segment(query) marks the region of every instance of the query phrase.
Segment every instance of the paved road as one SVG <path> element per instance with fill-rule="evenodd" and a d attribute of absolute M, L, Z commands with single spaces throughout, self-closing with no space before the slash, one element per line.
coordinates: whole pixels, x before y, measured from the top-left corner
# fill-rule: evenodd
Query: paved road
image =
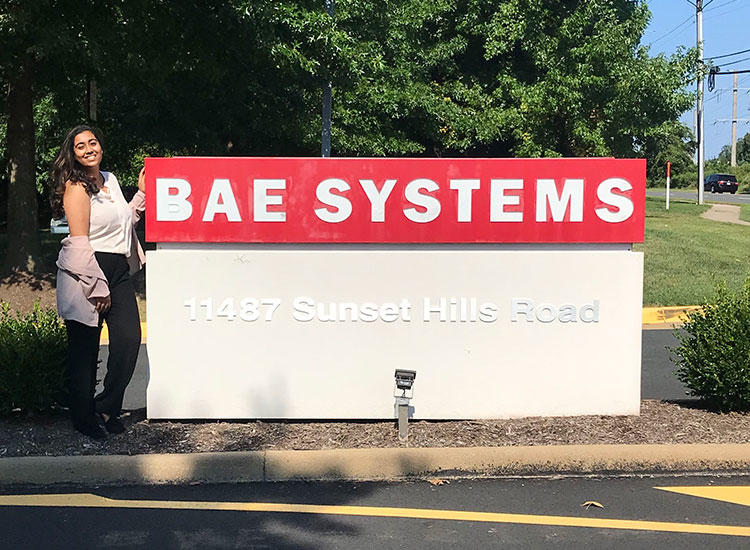
<path fill-rule="evenodd" d="M 709 202 L 735 204 L 750 204 L 750 194 L 738 194 L 732 195 L 728 193 L 719 193 L 704 192 L 704 202 Z M 697 203 L 697 191 L 682 191 L 670 190 L 670 199 L 695 200 Z M 665 190 L 658 190 L 646 189 L 646 195 L 648 196 L 665 198 Z"/>
<path fill-rule="evenodd" d="M 440 549 L 497 547 L 527 549 L 548 548 L 618 548 L 743 549 L 750 547 L 750 477 L 667 477 L 459 480 L 438 486 L 425 481 L 393 483 L 301 482 L 227 485 L 85 488 L 58 492 L 72 494 L 54 502 L 48 496 L 30 497 L 24 501 L 38 506 L 18 506 L 20 491 L 7 491 L 0 498 L 0 528 L 5 548 L 293 548 L 306 549 L 395 548 Z M 739 486 L 745 505 L 681 494 L 654 488 L 679 486 L 718 487 Z M 590 500 L 603 506 L 581 507 Z M 91 497 L 92 493 L 112 500 Z"/>
<path fill-rule="evenodd" d="M 670 359 L 671 354 L 667 347 L 673 348 L 679 346 L 679 342 L 675 337 L 673 330 L 642 330 L 642 361 L 641 384 L 641 396 L 645 399 L 680 400 L 687 399 L 685 388 L 674 374 L 675 366 Z"/>
<path fill-rule="evenodd" d="M 686 395 L 682 385 L 673 374 L 675 366 L 670 361 L 667 346 L 676 347 L 678 343 L 671 330 L 644 330 L 642 334 L 642 398 L 653 399 L 666 399 L 670 400 L 685 399 Z M 124 408 L 130 410 L 144 408 L 146 403 L 145 398 L 148 375 L 146 346 L 142 345 L 134 377 L 126 392 L 124 404 Z M 108 354 L 108 346 L 102 346 L 100 354 L 102 365 L 106 365 Z M 99 376 L 103 379 L 104 371 Z"/>

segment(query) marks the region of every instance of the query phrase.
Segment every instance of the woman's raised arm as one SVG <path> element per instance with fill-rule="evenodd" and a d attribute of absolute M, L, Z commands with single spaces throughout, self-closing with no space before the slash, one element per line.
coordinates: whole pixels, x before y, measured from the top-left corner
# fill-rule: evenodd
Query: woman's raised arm
<path fill-rule="evenodd" d="M 83 185 L 67 182 L 63 198 L 63 206 L 70 230 L 70 237 L 89 235 L 90 212 L 91 206 L 90 199 Z"/>

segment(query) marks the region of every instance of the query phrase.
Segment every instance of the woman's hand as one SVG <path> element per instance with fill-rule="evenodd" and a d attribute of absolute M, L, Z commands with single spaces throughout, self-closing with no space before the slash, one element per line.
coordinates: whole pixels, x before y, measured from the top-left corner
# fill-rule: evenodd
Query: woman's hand
<path fill-rule="evenodd" d="M 138 177 L 138 188 L 141 192 L 145 193 L 145 165 L 141 170 Z"/>
<path fill-rule="evenodd" d="M 110 295 L 105 297 L 97 297 L 93 298 L 96 311 L 100 314 L 109 310 L 111 306 L 111 299 Z"/>

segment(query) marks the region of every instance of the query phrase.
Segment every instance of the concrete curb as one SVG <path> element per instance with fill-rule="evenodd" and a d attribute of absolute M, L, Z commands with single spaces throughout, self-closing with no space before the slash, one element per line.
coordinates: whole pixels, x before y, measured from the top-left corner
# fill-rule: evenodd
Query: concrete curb
<path fill-rule="evenodd" d="M 27 485 L 78 485 L 172 484 L 305 480 L 398 480 L 429 477 L 480 477 L 534 475 L 627 473 L 634 474 L 721 471 L 750 472 L 750 444 L 684 444 L 680 445 L 590 445 L 470 448 L 400 448 L 293 451 L 252 451 L 246 452 L 97 456 L 37 457 L 13 457 L 0 459 L 0 486 Z"/>

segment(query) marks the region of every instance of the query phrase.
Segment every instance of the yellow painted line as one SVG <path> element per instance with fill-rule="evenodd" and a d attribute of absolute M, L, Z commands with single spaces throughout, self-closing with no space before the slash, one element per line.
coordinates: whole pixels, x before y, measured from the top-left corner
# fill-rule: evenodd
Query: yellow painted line
<path fill-rule="evenodd" d="M 108 328 L 106 322 L 102 326 L 100 341 L 101 344 L 109 344 L 109 339 Z M 147 338 L 147 322 L 141 322 L 141 342 L 146 344 Z"/>
<path fill-rule="evenodd" d="M 716 500 L 747 506 L 750 506 L 750 486 L 683 486 L 679 487 L 656 487 L 656 489 L 687 495 Z"/>
<path fill-rule="evenodd" d="M 643 307 L 642 312 L 642 324 L 648 325 L 651 324 L 682 323 L 687 320 L 688 313 L 700 310 L 701 306 L 679 306 L 657 307 Z"/>
<path fill-rule="evenodd" d="M 580 527 L 604 529 L 632 530 L 721 535 L 750 537 L 750 526 L 736 526 L 596 518 L 569 516 L 537 515 L 430 509 L 302 504 L 252 502 L 157 501 L 151 500 L 125 500 L 111 499 L 91 494 L 55 494 L 51 495 L 14 495 L 0 496 L 0 506 L 70 507 L 149 509 L 252 512 L 313 514 L 394 518 L 444 520 L 547 526 Z"/>

